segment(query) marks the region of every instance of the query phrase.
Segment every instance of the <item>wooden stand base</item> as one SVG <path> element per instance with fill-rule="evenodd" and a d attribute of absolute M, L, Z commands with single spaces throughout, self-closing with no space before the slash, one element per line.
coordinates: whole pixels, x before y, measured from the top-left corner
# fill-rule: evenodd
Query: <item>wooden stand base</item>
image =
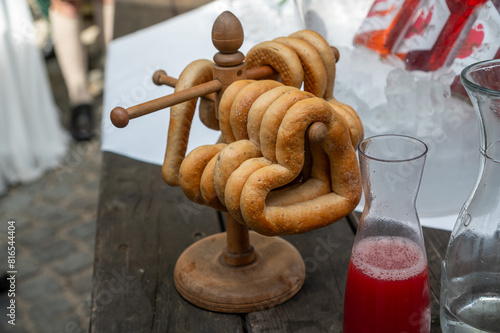
<path fill-rule="evenodd" d="M 305 265 L 299 252 L 288 242 L 278 237 L 267 237 L 250 231 L 250 242 L 255 250 L 255 260 L 248 265 L 240 266 L 229 266 L 222 260 L 223 250 L 226 245 L 226 234 L 222 233 L 205 238 L 193 244 L 182 253 L 177 262 L 174 272 L 174 282 L 179 293 L 188 301 L 197 306 L 212 311 L 230 313 L 246 313 L 269 308 L 282 303 L 294 296 L 301 288 L 305 279 Z"/>

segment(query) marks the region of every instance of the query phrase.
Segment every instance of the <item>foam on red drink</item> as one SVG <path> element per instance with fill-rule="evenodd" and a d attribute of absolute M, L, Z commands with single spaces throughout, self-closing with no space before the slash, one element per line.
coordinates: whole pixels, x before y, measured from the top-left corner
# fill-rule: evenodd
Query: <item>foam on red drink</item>
<path fill-rule="evenodd" d="M 343 333 L 353 332 L 357 333 L 368 332 L 430 332 L 430 293 L 427 263 L 424 251 L 414 242 L 404 237 L 370 237 L 360 241 L 354 248 L 349 267 L 345 298 Z"/>

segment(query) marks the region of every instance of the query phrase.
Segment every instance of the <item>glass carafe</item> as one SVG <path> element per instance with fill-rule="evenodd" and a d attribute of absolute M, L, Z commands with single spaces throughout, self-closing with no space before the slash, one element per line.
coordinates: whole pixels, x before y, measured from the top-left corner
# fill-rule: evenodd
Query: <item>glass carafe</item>
<path fill-rule="evenodd" d="M 500 332 L 500 60 L 492 60 L 474 64 L 465 68 L 461 75 L 462 82 L 469 95 L 477 115 L 480 135 L 479 154 L 481 160 L 479 172 L 473 191 L 461 210 L 451 235 L 445 259 L 442 264 L 441 289 L 441 327 L 444 332 Z"/>
<path fill-rule="evenodd" d="M 349 268 L 345 296 L 343 333 L 379 332 L 430 332 L 430 293 L 427 260 L 421 227 L 415 205 L 428 147 L 418 139 L 399 135 L 381 135 L 366 139 L 359 146 L 358 152 L 365 200 L 365 205 L 354 241 Z"/>

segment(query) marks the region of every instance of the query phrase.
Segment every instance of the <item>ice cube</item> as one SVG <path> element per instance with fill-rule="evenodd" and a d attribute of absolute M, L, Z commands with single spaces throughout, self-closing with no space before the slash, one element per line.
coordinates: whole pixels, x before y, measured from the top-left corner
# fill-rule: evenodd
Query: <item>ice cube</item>
<path fill-rule="evenodd" d="M 416 82 L 412 75 L 407 71 L 403 69 L 395 69 L 388 74 L 384 91 L 387 101 L 387 108 L 391 120 L 405 127 L 405 132 L 410 132 L 406 134 L 410 134 L 415 126 L 417 110 L 417 95 L 415 94 Z"/>

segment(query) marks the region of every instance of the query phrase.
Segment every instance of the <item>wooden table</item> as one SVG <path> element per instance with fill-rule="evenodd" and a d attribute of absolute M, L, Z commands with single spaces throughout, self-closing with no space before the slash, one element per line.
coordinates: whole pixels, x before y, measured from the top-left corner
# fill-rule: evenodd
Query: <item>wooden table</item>
<path fill-rule="evenodd" d="M 180 189 L 167 186 L 161 178 L 161 166 L 148 164 L 104 151 L 103 159 L 95 254 L 92 309 L 90 332 L 156 332 L 342 332 L 343 298 L 350 253 L 354 238 L 353 226 L 356 222 L 356 214 L 325 228 L 300 235 L 283 237 L 296 247 L 303 257 L 306 267 L 306 281 L 299 293 L 283 304 L 267 310 L 240 315 L 214 313 L 195 307 L 180 297 L 173 284 L 173 269 L 178 257 L 185 248 L 203 237 L 224 231 L 224 223 L 214 210 L 196 205 L 187 200 Z M 429 265 L 432 296 L 432 332 L 439 332 L 439 311 L 440 267 L 449 237 L 449 232 L 424 228 L 424 234 Z"/>
<path fill-rule="evenodd" d="M 185 301 L 176 291 L 173 280 L 173 269 L 178 257 L 184 249 L 201 238 L 224 231 L 224 216 L 211 209 L 194 204 L 185 198 L 180 188 L 173 188 L 166 185 L 161 178 L 161 167 L 107 152 L 103 152 L 95 254 L 90 332 L 102 333 L 167 332 L 342 332 L 344 291 L 350 254 L 354 238 L 358 215 L 354 214 L 330 226 L 301 235 L 283 237 L 297 248 L 304 260 L 306 268 L 306 282 L 297 295 L 281 305 L 266 310 L 245 314 L 226 314 L 210 312 L 196 307 Z M 429 265 L 432 306 L 432 332 L 440 332 L 439 321 L 440 267 L 446 248 L 450 233 L 446 231 L 424 228 L 424 234 Z M 119 0 L 117 4 L 117 36 L 130 32 L 131 28 L 123 25 L 126 16 L 135 12 L 139 1 Z M 133 20 L 134 30 L 151 24 L 146 15 L 141 15 L 139 19 Z M 164 20 L 175 14 L 176 10 L 163 10 Z M 157 3 L 153 8 L 158 22 Z M 175 0 L 168 5 L 175 6 Z"/>

